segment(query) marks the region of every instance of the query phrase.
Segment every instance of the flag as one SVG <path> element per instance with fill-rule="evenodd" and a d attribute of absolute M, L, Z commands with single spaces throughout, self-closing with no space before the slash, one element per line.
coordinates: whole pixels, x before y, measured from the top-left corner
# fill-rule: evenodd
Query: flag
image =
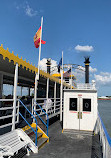
<path fill-rule="evenodd" d="M 41 26 L 36 33 L 34 37 L 34 44 L 36 48 L 38 48 L 40 44 L 41 31 Z M 45 44 L 47 42 L 42 40 L 41 39 L 41 44 Z"/>
<path fill-rule="evenodd" d="M 63 77 L 69 77 L 71 74 L 71 68 L 63 74 Z"/>
<path fill-rule="evenodd" d="M 60 67 L 62 64 L 62 56 L 61 58 L 58 65 L 58 71 L 60 74 Z"/>
<path fill-rule="evenodd" d="M 62 56 L 59 62 L 58 66 L 61 66 L 62 64 Z"/>

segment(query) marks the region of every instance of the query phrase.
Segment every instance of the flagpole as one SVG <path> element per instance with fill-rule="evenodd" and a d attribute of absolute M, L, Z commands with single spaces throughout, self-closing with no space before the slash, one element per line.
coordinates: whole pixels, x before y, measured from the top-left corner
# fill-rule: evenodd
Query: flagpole
<path fill-rule="evenodd" d="M 42 31 L 43 21 L 43 17 L 42 15 L 41 22 L 41 29 L 40 42 L 39 49 L 39 53 L 38 66 L 38 73 L 36 73 L 35 80 L 35 88 L 34 99 L 36 102 L 37 94 L 37 89 L 39 77 L 40 71 L 40 64 L 41 50 L 41 45 L 42 35 Z"/>
<path fill-rule="evenodd" d="M 41 22 L 41 29 L 40 42 L 39 50 L 39 54 L 38 67 L 38 79 L 39 81 L 40 68 L 40 63 L 41 51 L 41 46 L 42 34 L 43 21 L 43 17 L 42 15 Z"/>
<path fill-rule="evenodd" d="M 71 66 L 71 90 L 72 88 L 72 64 Z"/>
<path fill-rule="evenodd" d="M 60 121 L 62 121 L 62 110 L 63 96 L 63 50 L 62 52 L 62 62 L 61 75 L 61 92 L 60 99 L 61 103 L 60 106 Z"/>

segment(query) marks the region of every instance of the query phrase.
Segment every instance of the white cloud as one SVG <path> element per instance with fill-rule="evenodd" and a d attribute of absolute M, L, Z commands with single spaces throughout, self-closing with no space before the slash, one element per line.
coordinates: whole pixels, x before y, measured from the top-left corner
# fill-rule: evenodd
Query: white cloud
<path fill-rule="evenodd" d="M 95 68 L 91 68 L 93 67 L 89 66 L 89 71 L 92 73 L 97 72 L 97 69 Z"/>
<path fill-rule="evenodd" d="M 93 67 L 89 66 L 89 72 L 92 73 L 97 72 L 97 69 L 95 68 L 91 68 Z M 76 67 L 80 70 L 84 71 L 85 73 L 85 67 L 80 66 Z"/>
<path fill-rule="evenodd" d="M 71 73 L 77 78 L 77 82 L 82 82 L 83 84 L 85 77 L 85 68 L 81 66 L 78 66 L 77 69 L 76 69 Z M 57 65 L 57 61 L 51 59 L 51 74 L 58 73 Z M 43 58 L 40 62 L 40 69 L 46 72 L 47 72 L 47 65 L 46 62 L 47 64 L 47 59 L 45 58 Z M 96 72 L 98 70 L 96 68 L 92 68 L 90 65 L 89 69 L 90 73 L 92 73 Z M 91 74 L 90 75 L 91 78 Z"/>
<path fill-rule="evenodd" d="M 38 11 L 33 9 L 28 3 L 27 1 L 24 3 L 22 3 L 18 5 L 19 4 L 15 3 L 15 6 L 17 10 L 23 10 L 27 16 L 32 17 L 36 16 L 42 13 L 44 11 L 42 10 Z"/>
<path fill-rule="evenodd" d="M 21 8 L 18 6 L 16 6 L 16 9 L 19 10 Z"/>
<path fill-rule="evenodd" d="M 83 71 L 85 71 L 85 67 L 79 66 L 76 68 Z"/>
<path fill-rule="evenodd" d="M 101 72 L 100 74 L 104 76 L 109 76 L 111 74 L 108 72 Z"/>
<path fill-rule="evenodd" d="M 78 69 L 74 69 L 76 70 L 72 72 L 72 75 L 73 73 L 76 78 L 76 82 L 79 83 L 83 83 L 84 82 L 85 74 L 85 70 L 84 72 L 85 69 L 81 66 L 77 66 L 80 68 Z M 81 72 L 81 70 L 82 70 L 82 71 Z"/>
<path fill-rule="evenodd" d="M 27 4 L 26 8 L 25 9 L 26 16 L 27 15 L 30 17 L 36 16 L 38 13 L 39 12 L 34 10 Z"/>
<path fill-rule="evenodd" d="M 98 75 L 95 74 L 94 76 L 97 83 L 101 85 L 107 85 L 105 86 L 111 85 L 111 73 L 107 72 L 100 72 L 100 74 Z"/>
<path fill-rule="evenodd" d="M 73 73 L 77 79 L 77 83 L 78 82 L 84 83 L 85 77 L 85 67 L 79 66 L 78 66 L 76 70 L 75 68 L 75 71 Z M 94 78 L 94 74 L 92 73 L 94 73 L 98 70 L 96 68 L 92 68 L 90 65 L 89 68 L 90 78 Z"/>
<path fill-rule="evenodd" d="M 79 51 L 88 52 L 92 52 L 94 50 L 92 46 L 87 46 L 89 45 L 83 46 L 77 45 L 75 48 L 75 50 Z"/>
<path fill-rule="evenodd" d="M 46 72 L 47 70 L 47 65 L 46 64 L 47 60 L 48 59 L 44 58 L 40 61 L 40 69 Z"/>
<path fill-rule="evenodd" d="M 40 69 L 46 72 L 47 72 L 47 65 L 46 62 L 47 64 L 47 59 L 45 58 L 43 58 L 40 62 Z M 51 73 L 54 74 L 52 73 L 57 73 L 58 69 L 57 68 L 57 61 L 51 59 Z"/>

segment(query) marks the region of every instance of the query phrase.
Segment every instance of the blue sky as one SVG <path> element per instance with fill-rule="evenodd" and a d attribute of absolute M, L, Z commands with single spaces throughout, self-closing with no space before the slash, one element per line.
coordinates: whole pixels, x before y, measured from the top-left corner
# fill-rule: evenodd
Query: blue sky
<path fill-rule="evenodd" d="M 66 64 L 70 63 L 74 64 L 78 64 L 84 66 L 84 55 L 89 55 L 91 56 L 90 80 L 94 79 L 97 82 L 98 92 L 99 95 L 111 95 L 111 0 L 71 0 L 67 1 L 63 0 L 26 0 L 0 0 L 0 44 L 3 44 L 5 50 L 8 46 L 10 52 L 13 51 L 15 55 L 21 56 L 28 61 L 28 60 L 37 66 L 38 60 L 38 52 L 39 50 L 34 47 L 33 37 L 40 26 L 41 15 L 44 17 L 43 30 L 43 38 L 46 42 L 46 44 L 42 46 L 42 50 L 41 59 L 46 58 L 51 58 L 59 62 L 61 55 L 62 49 L 64 52 L 64 63 Z M 84 82 L 84 74 L 73 70 L 77 76 L 78 81 Z M 84 51 L 85 46 L 94 48 Z M 82 50 L 77 51 L 76 46 L 82 47 Z"/>

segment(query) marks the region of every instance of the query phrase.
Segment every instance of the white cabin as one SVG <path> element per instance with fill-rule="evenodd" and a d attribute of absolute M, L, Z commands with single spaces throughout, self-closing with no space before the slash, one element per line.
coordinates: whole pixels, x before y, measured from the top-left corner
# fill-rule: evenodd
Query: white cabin
<path fill-rule="evenodd" d="M 92 131 L 94 130 L 97 118 L 97 111 L 98 107 L 97 100 L 97 90 L 92 88 L 88 89 L 80 88 L 82 89 L 65 89 L 64 92 L 64 100 L 63 123 L 63 129 L 72 129 L 79 130 Z"/>

